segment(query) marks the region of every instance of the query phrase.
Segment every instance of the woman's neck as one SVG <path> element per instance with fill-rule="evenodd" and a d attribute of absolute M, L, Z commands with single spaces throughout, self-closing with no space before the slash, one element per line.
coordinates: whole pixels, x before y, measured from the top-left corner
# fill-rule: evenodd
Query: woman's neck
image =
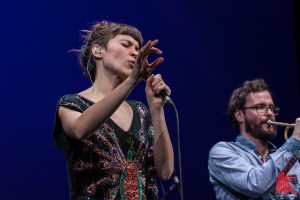
<path fill-rule="evenodd" d="M 96 76 L 95 81 L 94 79 L 93 85 L 89 88 L 79 93 L 82 96 L 94 102 L 97 102 L 103 98 L 117 87 L 119 86 L 121 82 L 117 77 L 113 77 L 109 78 L 106 76 Z"/>

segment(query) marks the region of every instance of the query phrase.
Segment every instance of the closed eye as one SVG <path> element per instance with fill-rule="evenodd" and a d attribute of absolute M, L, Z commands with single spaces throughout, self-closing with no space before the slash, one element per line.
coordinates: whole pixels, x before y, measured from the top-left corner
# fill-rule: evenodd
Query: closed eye
<path fill-rule="evenodd" d="M 127 48 L 130 47 L 131 44 L 128 42 L 122 42 L 121 45 Z"/>
<path fill-rule="evenodd" d="M 127 48 L 132 47 L 130 46 L 134 46 L 136 51 L 139 51 L 141 49 L 136 45 L 134 44 L 130 41 L 124 41 L 120 44 L 123 46 Z"/>

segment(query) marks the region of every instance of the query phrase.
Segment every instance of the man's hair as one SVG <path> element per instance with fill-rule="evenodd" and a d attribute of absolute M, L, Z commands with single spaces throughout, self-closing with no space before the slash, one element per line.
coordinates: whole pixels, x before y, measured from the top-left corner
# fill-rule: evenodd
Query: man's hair
<path fill-rule="evenodd" d="M 253 92 L 254 93 L 258 92 L 267 91 L 272 95 L 268 87 L 268 86 L 263 79 L 258 78 L 251 81 L 245 81 L 242 86 L 234 90 L 231 96 L 228 104 L 227 113 L 228 120 L 233 124 L 235 128 L 239 129 L 239 124 L 237 120 L 236 119 L 234 114 L 237 109 L 241 109 L 243 108 L 246 102 L 248 94 Z"/>
<path fill-rule="evenodd" d="M 90 30 L 82 30 L 83 34 L 82 36 L 84 44 L 82 46 L 80 50 L 76 50 L 79 54 L 79 61 L 84 74 L 88 78 L 90 78 L 92 82 L 94 82 L 96 73 L 96 64 L 94 58 L 92 54 L 92 46 L 97 43 L 102 48 L 106 48 L 109 41 L 111 39 L 118 35 L 126 35 L 130 36 L 138 42 L 140 49 L 143 42 L 143 39 L 140 31 L 136 28 L 130 25 L 110 22 L 104 20 L 104 21 L 97 22 L 92 26 Z"/>

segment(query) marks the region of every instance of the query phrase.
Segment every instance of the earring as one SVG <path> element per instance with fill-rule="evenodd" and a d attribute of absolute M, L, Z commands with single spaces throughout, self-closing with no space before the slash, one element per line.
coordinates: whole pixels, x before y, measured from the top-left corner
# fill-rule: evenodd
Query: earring
<path fill-rule="evenodd" d="M 101 54 L 101 49 L 99 48 L 95 51 L 97 54 Z"/>

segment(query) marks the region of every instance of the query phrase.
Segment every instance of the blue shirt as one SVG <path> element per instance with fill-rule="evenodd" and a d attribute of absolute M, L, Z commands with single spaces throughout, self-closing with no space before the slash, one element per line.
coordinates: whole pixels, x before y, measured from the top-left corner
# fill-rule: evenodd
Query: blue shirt
<path fill-rule="evenodd" d="M 238 136 L 235 142 L 219 142 L 211 148 L 209 155 L 208 168 L 210 175 L 210 181 L 212 184 L 216 193 L 216 199 L 224 200 L 251 199 L 280 199 L 278 194 L 276 198 L 275 183 L 276 179 L 280 172 L 282 172 L 290 162 L 293 157 L 297 160 L 287 174 L 292 176 L 295 178 L 293 183 L 289 183 L 299 197 L 299 190 L 300 186 L 298 182 L 300 179 L 300 166 L 299 162 L 300 154 L 300 142 L 291 136 L 278 150 L 272 143 L 268 143 L 269 153 L 267 157 L 267 162 L 264 163 L 256 150 L 256 147 L 254 143 L 241 136 Z"/>

